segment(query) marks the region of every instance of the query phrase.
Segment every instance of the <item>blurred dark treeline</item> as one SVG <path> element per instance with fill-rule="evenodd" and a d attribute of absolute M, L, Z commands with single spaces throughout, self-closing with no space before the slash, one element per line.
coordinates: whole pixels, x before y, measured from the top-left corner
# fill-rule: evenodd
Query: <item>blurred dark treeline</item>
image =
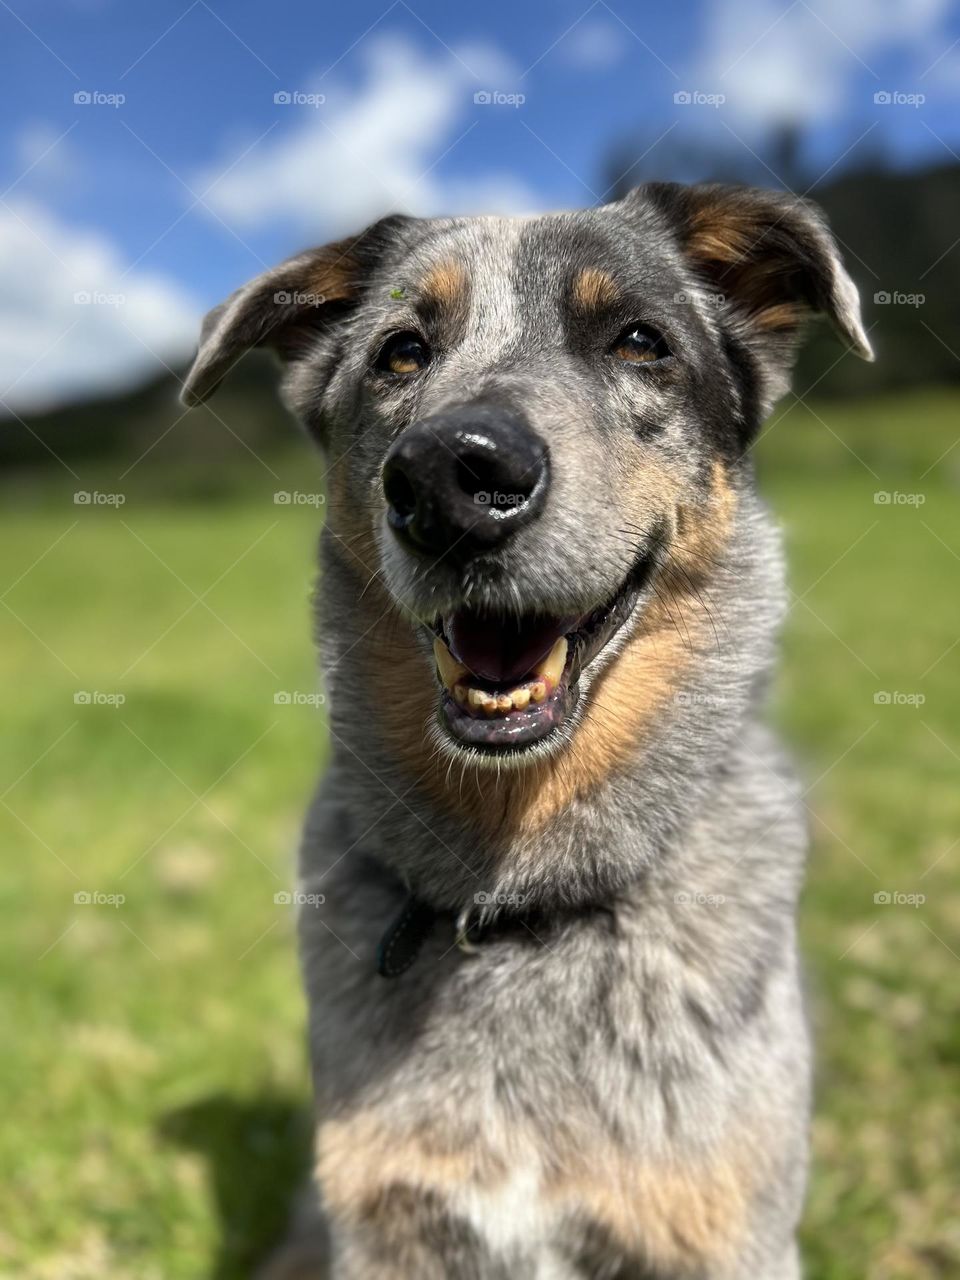
<path fill-rule="evenodd" d="M 644 180 L 724 180 L 787 188 L 818 202 L 825 210 L 840 241 L 847 264 L 860 289 L 866 325 L 878 357 L 872 366 L 843 353 L 824 326 L 814 326 L 800 360 L 794 389 L 800 396 L 839 397 L 960 380 L 960 164 L 897 171 L 876 151 L 841 171 L 839 167 L 820 180 L 804 158 L 800 135 L 787 128 L 772 136 L 761 154 L 738 147 L 726 151 L 696 139 L 678 143 L 674 137 L 646 157 L 642 138 L 627 139 L 612 150 L 607 171 L 612 198 Z M 84 458 L 186 457 L 215 459 L 225 452 L 238 453 L 238 441 L 260 454 L 291 442 L 297 432 L 276 399 L 276 374 L 269 359 L 256 352 L 238 365 L 210 405 L 185 417 L 177 402 L 178 377 L 167 372 L 131 392 L 86 401 L 41 414 L 0 419 L 0 467 Z"/>

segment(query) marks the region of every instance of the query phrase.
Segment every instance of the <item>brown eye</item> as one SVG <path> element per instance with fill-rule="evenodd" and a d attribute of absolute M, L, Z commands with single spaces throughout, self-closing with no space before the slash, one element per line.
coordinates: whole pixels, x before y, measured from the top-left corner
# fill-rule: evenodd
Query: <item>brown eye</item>
<path fill-rule="evenodd" d="M 380 350 L 374 366 L 378 371 L 406 377 L 416 373 L 429 364 L 430 352 L 424 341 L 414 332 L 403 332 L 391 336 Z"/>
<path fill-rule="evenodd" d="M 630 363 L 650 363 L 663 359 L 671 354 L 670 350 L 663 336 L 653 328 L 646 326 L 639 326 L 622 335 L 613 346 L 612 353 L 619 358 Z"/>

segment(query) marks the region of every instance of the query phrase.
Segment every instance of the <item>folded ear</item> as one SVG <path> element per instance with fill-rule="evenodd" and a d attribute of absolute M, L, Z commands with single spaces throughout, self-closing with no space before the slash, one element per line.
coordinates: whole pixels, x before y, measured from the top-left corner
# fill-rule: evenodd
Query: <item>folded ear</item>
<path fill-rule="evenodd" d="M 206 315 L 202 327 L 198 352 L 180 393 L 182 403 L 191 408 L 211 396 L 231 367 L 252 347 L 271 347 L 286 361 L 295 361 L 312 351 L 320 338 L 359 301 L 370 273 L 392 242 L 399 227 L 410 220 L 396 215 L 381 220 L 356 236 L 301 253 L 251 281 Z"/>
<path fill-rule="evenodd" d="M 786 389 L 785 372 L 792 363 L 805 320 L 814 315 L 825 315 L 852 351 L 868 361 L 875 358 L 862 325 L 858 291 L 845 268 L 823 213 L 812 203 L 790 194 L 722 184 L 683 185 L 651 182 L 630 195 L 653 205 L 669 222 L 694 273 L 724 299 L 730 315 L 739 322 L 748 345 L 772 363 L 784 366 L 773 390 L 778 394 Z"/>

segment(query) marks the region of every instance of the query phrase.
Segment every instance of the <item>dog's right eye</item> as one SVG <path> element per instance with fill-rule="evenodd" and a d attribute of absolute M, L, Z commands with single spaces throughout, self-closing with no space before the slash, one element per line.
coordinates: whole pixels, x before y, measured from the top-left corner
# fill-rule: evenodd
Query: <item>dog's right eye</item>
<path fill-rule="evenodd" d="M 392 335 L 382 346 L 377 356 L 374 367 L 377 371 L 400 376 L 407 376 L 417 373 L 429 363 L 430 351 L 426 344 L 415 332 L 402 332 Z"/>

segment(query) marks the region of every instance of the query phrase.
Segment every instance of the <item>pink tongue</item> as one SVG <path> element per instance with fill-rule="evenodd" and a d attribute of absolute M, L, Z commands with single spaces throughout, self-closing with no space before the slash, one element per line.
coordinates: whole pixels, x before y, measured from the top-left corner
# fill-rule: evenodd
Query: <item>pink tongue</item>
<path fill-rule="evenodd" d="M 454 658 L 465 665 L 473 675 L 496 684 L 517 683 L 530 674 L 537 663 L 547 656 L 558 638 L 574 628 L 577 618 L 515 620 L 490 618 L 461 610 L 443 620 L 444 631 Z"/>

